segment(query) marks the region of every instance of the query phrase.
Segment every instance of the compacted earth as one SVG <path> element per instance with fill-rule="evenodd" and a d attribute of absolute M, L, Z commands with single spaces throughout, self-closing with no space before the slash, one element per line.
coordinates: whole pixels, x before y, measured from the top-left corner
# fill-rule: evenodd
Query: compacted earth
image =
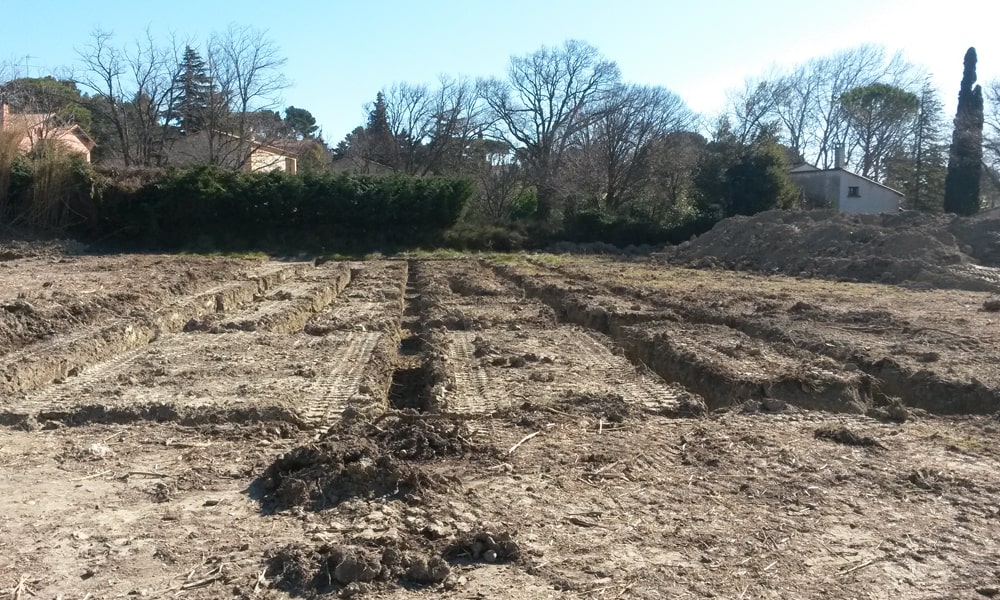
<path fill-rule="evenodd" d="M 0 598 L 522 598 L 1000 598 L 1000 301 L 993 292 L 680 268 L 661 261 L 536 255 L 314 262 L 144 255 L 83 256 L 54 251 L 0 254 Z"/>

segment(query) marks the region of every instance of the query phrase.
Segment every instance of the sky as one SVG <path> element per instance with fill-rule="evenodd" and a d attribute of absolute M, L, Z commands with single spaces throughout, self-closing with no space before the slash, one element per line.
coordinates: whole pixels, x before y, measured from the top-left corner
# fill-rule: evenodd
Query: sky
<path fill-rule="evenodd" d="M 776 0 L 507 0 L 503 2 L 475 0 L 300 0 L 288 3 L 253 0 L 173 0 L 161 3 L 144 3 L 133 0 L 0 0 L 0 65 L 13 63 L 32 76 L 58 74 L 65 68 L 79 68 L 78 54 L 96 29 L 113 32 L 118 45 L 133 42 L 148 30 L 165 41 L 171 34 L 203 44 L 212 33 L 233 24 L 264 29 L 286 58 L 285 73 L 292 84 L 284 90 L 279 109 L 292 105 L 309 110 L 316 117 L 327 142 L 333 145 L 366 119 L 365 104 L 394 82 L 433 83 L 440 75 L 480 77 L 503 76 L 512 56 L 524 56 L 544 46 L 556 46 L 571 38 L 589 42 L 620 67 L 625 81 L 666 87 L 681 96 L 692 109 L 711 117 L 723 109 L 727 92 L 741 86 L 745 78 L 868 42 L 880 44 L 928 70 L 950 116 L 954 114 L 964 55 L 969 46 L 977 47 L 980 84 L 1000 77 L 1000 26 L 992 15 L 992 0 L 842 0 L 819 2 Z"/>

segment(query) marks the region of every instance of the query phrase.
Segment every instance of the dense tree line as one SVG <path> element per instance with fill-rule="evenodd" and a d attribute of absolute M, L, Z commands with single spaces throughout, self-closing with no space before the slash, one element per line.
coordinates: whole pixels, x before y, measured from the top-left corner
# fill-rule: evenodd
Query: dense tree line
<path fill-rule="evenodd" d="M 262 31 L 248 27 L 233 26 L 212 35 L 202 48 L 173 38 L 163 45 L 150 34 L 130 43 L 118 44 L 110 32 L 94 31 L 88 43 L 79 49 L 79 64 L 65 77 L 36 79 L 11 76 L 0 79 L 0 96 L 17 112 L 57 114 L 60 122 L 78 122 L 95 140 L 94 162 L 124 167 L 161 167 L 187 162 L 177 150 L 187 138 L 201 133 L 207 146 L 195 156 L 198 162 L 241 168 L 248 160 L 251 145 L 284 140 L 307 142 L 318 139 L 316 121 L 307 110 L 289 105 L 283 118 L 275 111 L 281 92 L 288 85 L 282 71 L 285 61 L 276 45 Z"/>
<path fill-rule="evenodd" d="M 111 35 L 97 30 L 80 53 L 80 67 L 66 79 L 6 77 L 0 92 L 17 110 L 56 113 L 61 122 L 80 124 L 99 141 L 94 160 L 118 166 L 160 167 L 178 164 L 176 146 L 200 134 L 208 146 L 202 162 L 239 168 L 247 162 L 251 144 L 279 142 L 295 145 L 302 171 L 323 172 L 341 160 L 355 173 L 464 177 L 476 185 L 466 219 L 491 224 L 568 231 L 581 222 L 588 229 L 629 230 L 629 222 L 666 230 L 734 215 L 794 206 L 797 194 L 787 178 L 789 166 L 803 161 L 829 169 L 839 147 L 853 171 L 904 192 L 912 208 L 934 212 L 946 210 L 969 213 L 990 202 L 989 183 L 1000 191 L 1000 83 L 975 88 L 975 51 L 967 56 L 954 130 L 947 127 L 939 95 L 918 67 L 876 45 L 862 45 L 753 77 L 728 95 L 725 112 L 712 118 L 694 114 L 672 90 L 624 81 L 616 63 L 585 42 L 572 40 L 511 58 L 504 76 L 477 79 L 443 76 L 432 84 L 398 82 L 375 93 L 366 120 L 330 150 L 324 142 L 311 112 L 291 105 L 277 113 L 277 97 L 285 85 L 281 52 L 261 31 L 232 25 L 200 46 L 174 38 L 161 45 L 149 34 L 133 43 L 117 45 Z M 965 190 L 963 202 L 949 200 L 959 187 Z"/>

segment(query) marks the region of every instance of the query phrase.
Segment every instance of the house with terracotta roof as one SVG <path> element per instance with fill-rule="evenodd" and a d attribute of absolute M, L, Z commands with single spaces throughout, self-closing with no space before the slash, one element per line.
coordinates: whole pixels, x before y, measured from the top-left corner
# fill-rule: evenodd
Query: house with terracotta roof
<path fill-rule="evenodd" d="M 95 142 L 80 126 L 75 124 L 69 125 L 59 124 L 53 113 L 13 113 L 7 103 L 1 103 L 0 108 L 0 132 L 7 131 L 22 136 L 19 145 L 20 152 L 27 153 L 44 141 L 53 141 L 58 143 L 70 152 L 83 156 L 86 161 L 90 163 L 92 150 L 95 146 Z"/>

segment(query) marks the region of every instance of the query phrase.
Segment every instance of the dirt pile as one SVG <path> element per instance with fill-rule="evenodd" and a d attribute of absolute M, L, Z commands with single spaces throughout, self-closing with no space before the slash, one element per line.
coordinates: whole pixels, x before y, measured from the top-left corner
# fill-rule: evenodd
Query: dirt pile
<path fill-rule="evenodd" d="M 433 415 L 421 415 L 414 413 L 404 413 L 390 418 L 382 425 L 374 427 L 373 439 L 396 458 L 407 460 L 427 460 L 452 456 L 458 457 L 481 451 L 471 440 L 473 436 L 465 422 L 437 418 Z"/>
<path fill-rule="evenodd" d="M 315 444 L 298 447 L 282 456 L 270 465 L 258 482 L 264 493 L 263 504 L 274 511 L 300 507 L 317 511 L 332 507 L 350 498 L 407 497 L 432 484 L 431 478 L 411 466 L 394 459 L 373 443 L 360 436 L 350 435 L 341 438 L 330 438 Z"/>
<path fill-rule="evenodd" d="M 937 216 L 913 212 L 873 215 L 836 214 L 825 211 L 770 211 L 749 217 L 735 217 L 721 221 L 709 232 L 655 256 L 674 264 L 698 268 L 717 267 L 801 276 L 896 284 L 908 283 L 980 291 L 1000 290 L 1000 212 L 994 211 L 973 217 Z"/>
<path fill-rule="evenodd" d="M 484 448 L 471 441 L 472 436 L 465 422 L 407 411 L 387 413 L 372 423 L 341 423 L 329 430 L 320 441 L 298 447 L 277 458 L 268 468 L 257 482 L 263 493 L 263 504 L 270 510 L 283 510 L 299 507 L 317 511 L 332 507 L 350 498 L 414 498 L 424 489 L 440 488 L 442 484 L 435 475 L 420 469 L 414 462 L 451 457 L 474 455 L 489 456 L 495 454 L 494 449 Z"/>
<path fill-rule="evenodd" d="M 0 262 L 25 258 L 56 258 L 66 255 L 75 255 L 87 253 L 88 249 L 87 245 L 71 240 L 39 240 L 29 241 L 17 239 L 6 239 L 0 238 Z"/>
<path fill-rule="evenodd" d="M 354 546 L 325 545 L 318 548 L 295 546 L 280 549 L 269 558 L 269 575 L 276 580 L 278 587 L 293 593 L 307 592 L 314 589 L 320 593 L 341 590 L 341 596 L 350 596 L 382 583 L 397 582 L 420 585 L 440 583 L 448 577 L 450 570 L 448 563 L 438 556 L 430 556 L 414 547 L 387 547 L 379 549 Z"/>

